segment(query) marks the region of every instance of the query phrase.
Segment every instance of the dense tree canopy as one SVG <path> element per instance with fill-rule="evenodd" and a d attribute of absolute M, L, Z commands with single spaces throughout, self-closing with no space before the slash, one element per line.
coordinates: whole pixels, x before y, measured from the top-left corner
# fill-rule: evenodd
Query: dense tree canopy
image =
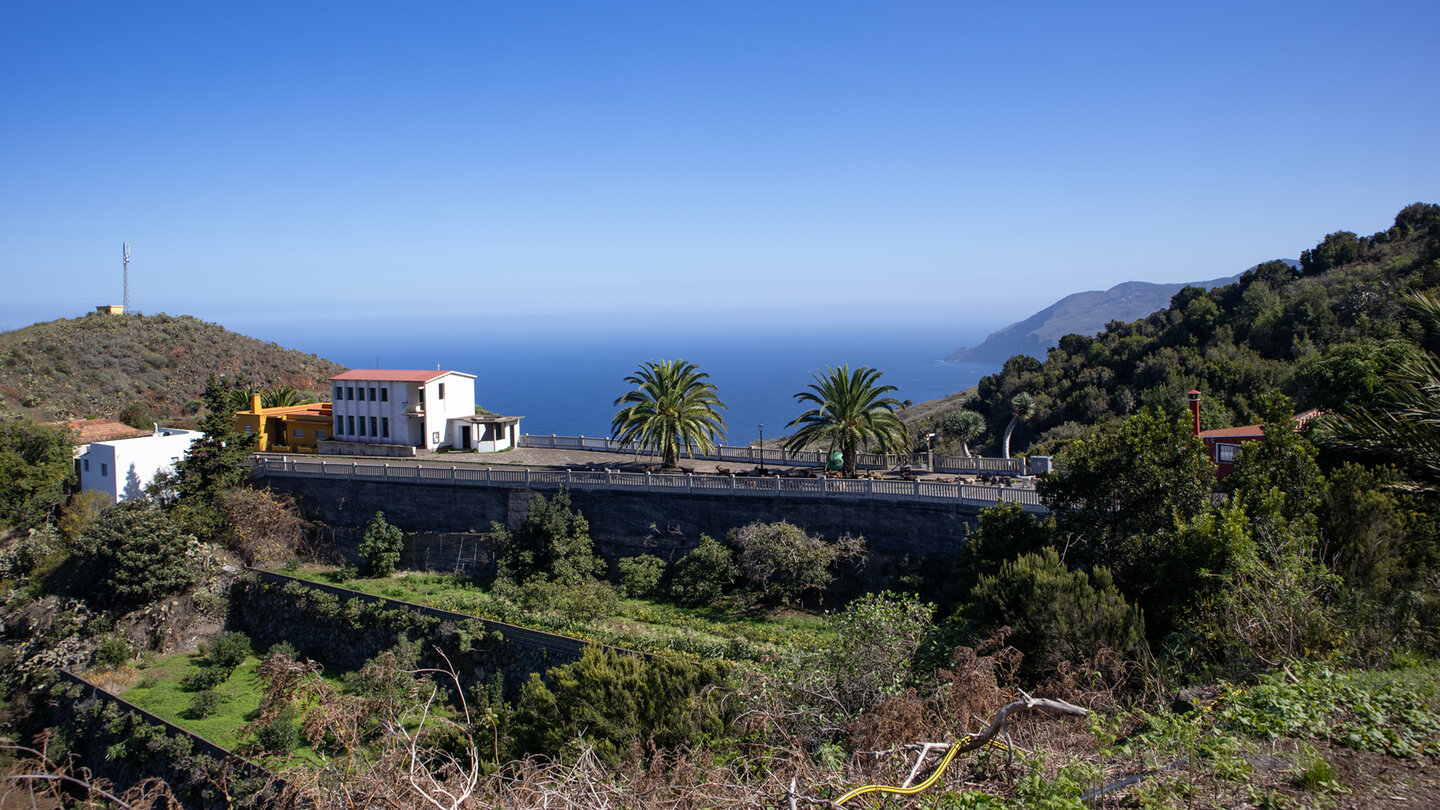
<path fill-rule="evenodd" d="M 65 428 L 41 424 L 24 418 L 0 418 L 0 524 L 23 528 L 45 521 L 65 501 L 65 486 L 73 477 L 72 439 Z"/>

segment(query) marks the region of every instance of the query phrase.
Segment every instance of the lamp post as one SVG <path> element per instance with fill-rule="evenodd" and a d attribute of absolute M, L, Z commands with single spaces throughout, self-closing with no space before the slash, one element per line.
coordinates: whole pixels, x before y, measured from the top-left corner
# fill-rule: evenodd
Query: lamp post
<path fill-rule="evenodd" d="M 937 433 L 931 432 L 926 434 L 927 446 L 927 469 L 932 472 L 934 472 L 933 450 L 933 443 Z"/>
<path fill-rule="evenodd" d="M 759 468 L 762 473 L 764 472 L 764 456 L 763 421 L 758 423 L 759 437 Z"/>

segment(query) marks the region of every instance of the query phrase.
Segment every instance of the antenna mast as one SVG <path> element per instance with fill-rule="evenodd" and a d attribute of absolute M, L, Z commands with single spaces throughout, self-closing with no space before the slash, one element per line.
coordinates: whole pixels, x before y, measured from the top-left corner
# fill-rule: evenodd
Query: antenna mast
<path fill-rule="evenodd" d="M 130 302 L 130 296 L 128 274 L 128 265 L 130 261 L 130 246 L 126 243 L 122 243 L 122 250 L 124 267 L 123 284 L 123 311 L 127 314 L 131 313 Z"/>

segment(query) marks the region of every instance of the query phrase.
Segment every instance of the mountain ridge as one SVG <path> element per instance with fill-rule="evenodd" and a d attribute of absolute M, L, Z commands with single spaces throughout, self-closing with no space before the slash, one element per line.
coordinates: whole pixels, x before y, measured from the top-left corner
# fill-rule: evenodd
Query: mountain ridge
<path fill-rule="evenodd" d="M 1202 281 L 1163 283 L 1136 281 L 1123 282 L 1108 289 L 1072 293 L 1023 320 L 1011 324 L 991 334 L 978 346 L 958 349 L 943 358 L 948 362 L 970 362 L 1000 365 L 1014 355 L 1027 355 L 1040 360 L 1066 334 L 1095 335 L 1111 321 L 1130 322 L 1167 307 L 1174 295 L 1187 286 L 1211 289 L 1235 283 L 1243 273 Z M 1300 262 L 1290 259 L 1281 259 L 1288 264 L 1297 268 Z"/>

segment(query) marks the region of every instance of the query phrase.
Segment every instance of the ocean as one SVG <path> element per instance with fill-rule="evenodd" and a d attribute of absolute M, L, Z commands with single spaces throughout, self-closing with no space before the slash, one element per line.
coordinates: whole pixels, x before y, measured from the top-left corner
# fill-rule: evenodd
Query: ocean
<path fill-rule="evenodd" d="M 419 324 L 408 330 L 370 330 L 328 329 L 302 334 L 270 324 L 268 328 L 251 328 L 250 334 L 325 357 L 353 368 L 441 368 L 476 374 L 476 403 L 497 413 L 522 417 L 521 433 L 608 436 L 616 399 L 632 388 L 623 381 L 644 361 L 683 358 L 707 373 L 726 406 L 727 444 L 745 445 L 761 435 L 771 439 L 791 432 L 787 425 L 805 409 L 793 398 L 827 365 L 869 366 L 883 372 L 882 383 L 896 386 L 895 399 L 922 402 L 960 391 L 999 369 L 990 365 L 946 363 L 940 360 L 959 344 L 936 337 L 842 337 L 801 333 L 692 336 L 679 334 L 610 337 L 473 334 L 451 328 L 439 332 Z"/>

